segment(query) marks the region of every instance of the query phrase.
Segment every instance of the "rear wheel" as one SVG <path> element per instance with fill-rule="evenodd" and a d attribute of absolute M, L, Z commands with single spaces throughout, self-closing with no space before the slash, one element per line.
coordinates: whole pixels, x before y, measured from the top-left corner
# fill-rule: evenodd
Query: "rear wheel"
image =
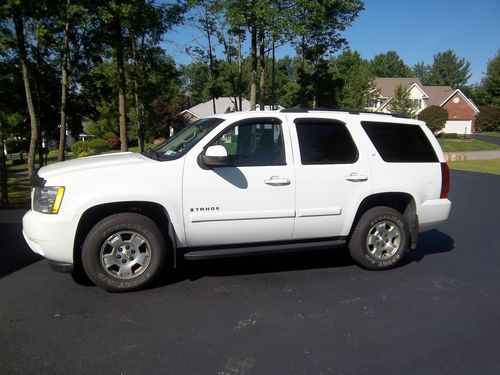
<path fill-rule="evenodd" d="M 386 269 L 394 267 L 402 260 L 408 249 L 409 245 L 409 235 L 408 226 L 404 217 L 397 211 L 389 207 L 382 206 L 373 208 L 364 213 L 353 232 L 349 242 L 350 253 L 353 259 L 362 266 L 369 269 Z"/>
<path fill-rule="evenodd" d="M 91 229 L 84 242 L 82 250 L 82 261 L 84 270 L 90 279 L 97 285 L 106 290 L 114 292 L 137 290 L 143 288 L 153 280 L 160 272 L 164 262 L 166 249 L 165 241 L 156 224 L 150 218 L 134 213 L 123 213 L 109 216 L 100 221 Z"/>

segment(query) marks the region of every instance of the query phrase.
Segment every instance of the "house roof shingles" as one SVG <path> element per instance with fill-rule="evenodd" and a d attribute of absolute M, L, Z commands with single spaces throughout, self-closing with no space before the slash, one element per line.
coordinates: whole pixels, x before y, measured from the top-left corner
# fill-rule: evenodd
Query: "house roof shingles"
<path fill-rule="evenodd" d="M 399 86 L 406 88 L 408 88 L 415 83 L 423 90 L 428 97 L 426 100 L 429 105 L 434 105 L 438 106 L 442 105 L 445 100 L 450 97 L 455 90 L 450 86 L 424 86 L 419 78 L 387 78 L 377 77 L 375 80 L 375 86 L 383 98 L 390 98 L 394 95 L 395 89 Z"/>
<path fill-rule="evenodd" d="M 410 86 L 414 83 L 416 83 L 422 88 L 423 86 L 419 78 L 405 78 L 397 77 L 399 78 L 394 78 L 376 77 L 375 80 L 375 85 L 376 89 L 380 92 L 381 96 L 385 98 L 389 98 L 393 96 L 396 88 L 399 86 L 406 88 Z"/>

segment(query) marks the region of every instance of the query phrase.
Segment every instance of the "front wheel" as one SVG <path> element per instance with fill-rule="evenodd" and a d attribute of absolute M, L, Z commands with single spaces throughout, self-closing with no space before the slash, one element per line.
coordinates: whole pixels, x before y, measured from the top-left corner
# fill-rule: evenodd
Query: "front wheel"
<path fill-rule="evenodd" d="M 351 256 L 355 262 L 368 269 L 386 269 L 394 267 L 402 260 L 408 249 L 409 245 L 409 235 L 408 226 L 404 217 L 397 211 L 389 207 L 382 206 L 373 208 L 365 212 L 357 224 L 353 232 L 349 242 L 349 247 Z"/>
<path fill-rule="evenodd" d="M 165 241 L 156 224 L 150 218 L 134 213 L 122 213 L 109 216 L 100 221 L 91 229 L 84 242 L 82 250 L 82 261 L 84 270 L 90 279 L 98 286 L 108 291 L 117 292 L 141 289 L 151 282 L 160 272 L 164 262 L 166 249 Z"/>

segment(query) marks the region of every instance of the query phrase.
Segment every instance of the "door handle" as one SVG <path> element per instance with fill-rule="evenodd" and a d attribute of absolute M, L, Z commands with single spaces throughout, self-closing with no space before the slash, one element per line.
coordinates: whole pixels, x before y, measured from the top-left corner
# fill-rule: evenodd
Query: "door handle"
<path fill-rule="evenodd" d="M 368 176 L 365 175 L 361 175 L 355 172 L 354 172 L 347 176 L 345 176 L 345 178 L 346 180 L 354 182 L 359 182 L 366 181 L 368 180 Z"/>
<path fill-rule="evenodd" d="M 268 179 L 264 180 L 265 183 L 269 185 L 276 186 L 288 185 L 292 182 L 287 178 L 285 178 L 277 176 L 273 176 Z"/>

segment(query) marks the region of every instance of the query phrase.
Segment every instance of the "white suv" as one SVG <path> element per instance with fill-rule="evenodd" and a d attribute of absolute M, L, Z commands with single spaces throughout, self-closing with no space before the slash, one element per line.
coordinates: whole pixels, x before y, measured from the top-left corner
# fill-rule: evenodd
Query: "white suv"
<path fill-rule="evenodd" d="M 449 171 L 438 142 L 423 122 L 386 115 L 351 112 L 304 110 L 284 110 L 280 112 L 240 112 L 213 116 L 197 121 L 166 142 L 143 154 L 121 153 L 89 157 L 55 164 L 42 168 L 33 177 L 32 209 L 23 218 L 23 234 L 32 250 L 44 256 L 55 269 L 77 273 L 83 272 L 96 284 L 109 291 L 127 291 L 141 288 L 155 278 L 163 267 L 175 268 L 179 258 L 196 259 L 258 254 L 297 249 L 331 248 L 348 244 L 353 260 L 367 269 L 387 269 L 399 263 L 408 249 L 415 246 L 419 232 L 434 228 L 448 218 L 452 203 L 447 199 L 449 184 Z"/>

